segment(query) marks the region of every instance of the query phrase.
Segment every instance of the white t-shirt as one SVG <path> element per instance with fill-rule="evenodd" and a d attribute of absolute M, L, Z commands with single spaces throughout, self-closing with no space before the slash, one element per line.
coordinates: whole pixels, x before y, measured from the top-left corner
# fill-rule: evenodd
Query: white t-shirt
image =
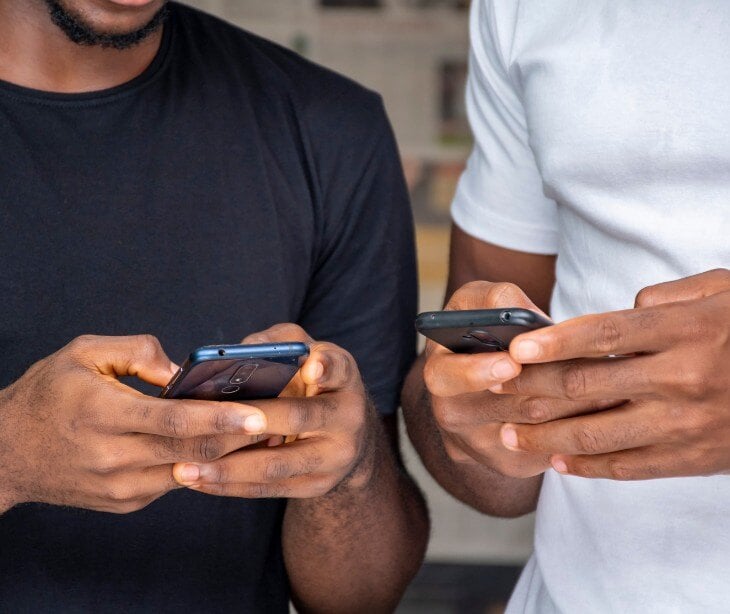
<path fill-rule="evenodd" d="M 637 292 L 645 286 L 730 265 L 730 0 L 474 0 L 472 16 L 472 57 L 467 99 L 476 144 L 451 209 L 455 223 L 469 234 L 490 243 L 525 252 L 558 255 L 552 314 L 556 321 L 587 313 L 630 308 Z M 562 476 L 551 470 L 546 473 L 538 507 L 535 550 L 510 604 L 509 612 L 658 612 L 730 612 L 730 476 L 666 479 L 628 483 Z"/>

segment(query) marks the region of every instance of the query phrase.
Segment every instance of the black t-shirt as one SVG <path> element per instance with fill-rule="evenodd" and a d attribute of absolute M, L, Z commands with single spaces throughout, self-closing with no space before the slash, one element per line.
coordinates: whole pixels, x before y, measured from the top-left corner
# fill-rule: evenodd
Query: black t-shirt
<path fill-rule="evenodd" d="M 386 414 L 397 407 L 399 386 L 414 352 L 413 319 L 416 298 L 412 221 L 394 139 L 378 96 L 275 45 L 194 10 L 174 4 L 159 53 L 144 74 L 120 87 L 79 96 L 45 93 L 0 83 L 0 387 L 12 383 L 32 364 L 81 334 L 123 335 L 147 332 L 158 336 L 170 356 L 179 362 L 198 345 L 233 342 L 278 322 L 298 322 L 316 338 L 334 341 L 354 353 L 377 407 Z M 34 504 L 20 505 L 0 518 L 0 611 L 287 611 L 288 586 L 279 539 L 285 501 L 218 498 L 183 490 L 172 492 L 140 512 L 122 516 Z"/>

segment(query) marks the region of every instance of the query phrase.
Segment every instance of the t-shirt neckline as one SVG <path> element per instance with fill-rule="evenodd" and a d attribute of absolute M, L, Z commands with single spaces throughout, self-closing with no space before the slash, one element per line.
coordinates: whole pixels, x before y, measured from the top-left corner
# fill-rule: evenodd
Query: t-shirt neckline
<path fill-rule="evenodd" d="M 130 80 L 116 86 L 100 90 L 77 93 L 65 93 L 40 90 L 19 85 L 0 79 L 0 94 L 6 93 L 16 98 L 20 97 L 46 103 L 50 102 L 67 103 L 98 102 L 111 99 L 135 91 L 155 78 L 167 63 L 175 26 L 175 18 L 174 7 L 170 5 L 170 11 L 163 27 L 161 42 L 153 60 L 139 75 Z"/>

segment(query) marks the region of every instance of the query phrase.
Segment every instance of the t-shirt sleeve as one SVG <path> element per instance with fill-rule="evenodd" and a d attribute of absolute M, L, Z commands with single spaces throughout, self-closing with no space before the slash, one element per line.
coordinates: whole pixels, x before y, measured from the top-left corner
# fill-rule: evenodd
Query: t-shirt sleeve
<path fill-rule="evenodd" d="M 514 31 L 515 12 L 519 3 L 476 0 L 473 4 L 470 23 L 471 35 L 470 67 L 467 88 L 467 110 L 475 140 L 475 144 L 452 205 L 452 217 L 456 225 L 475 238 L 513 250 L 541 254 L 553 254 L 558 251 L 557 204 L 543 194 L 542 178 L 529 142 L 529 132 L 524 107 L 505 63 L 505 51 L 512 47 L 508 38 Z"/>
<path fill-rule="evenodd" d="M 402 382 L 415 356 L 414 316 L 417 306 L 417 284 L 413 224 L 408 193 L 394 136 L 379 97 L 369 94 L 364 102 L 359 97 L 347 118 L 330 117 L 331 136 L 319 129 L 319 143 L 324 143 L 318 155 L 318 171 L 324 222 L 320 252 L 300 323 L 315 338 L 335 343 L 351 352 L 357 361 L 367 389 L 381 414 L 393 414 L 398 407 Z"/>

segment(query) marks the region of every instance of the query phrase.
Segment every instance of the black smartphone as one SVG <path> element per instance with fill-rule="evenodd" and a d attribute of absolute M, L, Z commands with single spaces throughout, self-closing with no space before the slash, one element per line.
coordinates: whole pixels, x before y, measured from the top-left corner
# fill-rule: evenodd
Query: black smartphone
<path fill-rule="evenodd" d="M 520 334 L 552 325 L 551 321 L 542 315 L 530 310 L 518 308 L 427 312 L 419 315 L 416 320 L 416 329 L 423 335 L 456 353 L 476 353 L 502 351 L 508 350 L 510 342 Z"/>
<path fill-rule="evenodd" d="M 302 343 L 288 342 L 271 344 L 206 346 L 195 350 L 161 393 L 162 398 L 214 400 L 223 401 L 250 400 L 277 397 L 292 379 L 309 354 L 308 347 Z"/>

